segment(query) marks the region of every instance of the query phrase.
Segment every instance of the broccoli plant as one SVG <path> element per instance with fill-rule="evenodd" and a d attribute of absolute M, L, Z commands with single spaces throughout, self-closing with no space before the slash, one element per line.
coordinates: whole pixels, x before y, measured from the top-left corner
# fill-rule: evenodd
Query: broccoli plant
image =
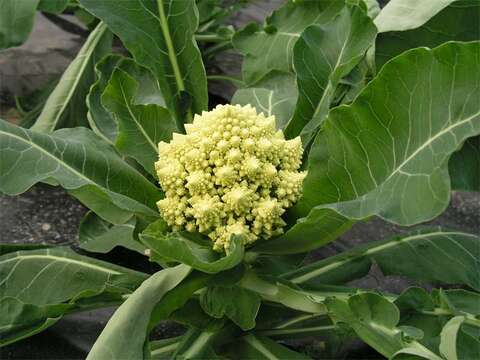
<path fill-rule="evenodd" d="M 444 212 L 453 190 L 479 191 L 480 45 L 478 37 L 479 1 L 422 1 L 392 0 L 382 10 L 375 1 L 288 1 L 261 24 L 251 24 L 236 33 L 228 44 L 243 55 L 242 81 L 230 103 L 208 108 L 207 74 L 196 42 L 200 17 L 196 5 L 218 2 L 174 0 L 79 0 L 77 4 L 99 22 L 84 45 L 98 43 L 110 31 L 121 40 L 129 55 L 108 54 L 96 63 L 96 80 L 84 98 L 88 113 L 78 112 L 80 126 L 58 129 L 64 110 L 73 104 L 75 87 L 77 83 L 60 80 L 31 130 L 0 121 L 0 193 L 18 195 L 39 182 L 60 186 L 90 209 L 79 227 L 79 247 L 92 252 L 106 253 L 117 245 L 146 256 L 162 270 L 148 274 L 79 254 L 69 247 L 44 244 L 7 244 L 0 246 L 0 345 L 8 345 L 44 330 L 68 314 L 110 306 L 118 306 L 88 355 L 88 359 L 277 359 L 333 358 L 343 343 L 361 340 L 387 359 L 474 359 L 480 356 L 480 292 L 479 261 L 480 237 L 454 229 L 410 226 L 429 221 Z M 402 235 L 372 242 L 314 262 L 308 253 L 332 242 L 356 224 L 376 217 L 406 228 Z M 357 287 L 355 280 L 365 277 L 374 264 L 385 274 L 408 278 L 413 285 L 400 293 Z M 184 324 L 186 331 L 181 337 L 154 339 L 149 334 L 164 319 Z M 295 345 L 297 339 L 321 339 L 320 353 L 302 352 Z M 68 80 L 71 69 L 82 64 L 77 57 L 61 79 Z"/>

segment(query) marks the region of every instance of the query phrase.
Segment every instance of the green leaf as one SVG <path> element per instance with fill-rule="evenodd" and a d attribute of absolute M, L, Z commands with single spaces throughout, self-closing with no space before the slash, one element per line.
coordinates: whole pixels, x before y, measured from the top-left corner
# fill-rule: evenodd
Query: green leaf
<path fill-rule="evenodd" d="M 39 0 L 24 0 L 20 1 L 16 0 L 0 0 L 0 6 L 1 10 L 0 15 L 0 49 L 3 49 L 14 46 L 18 46 L 26 41 L 32 29 L 37 7 Z"/>
<path fill-rule="evenodd" d="M 422 25 L 432 17 L 455 0 L 418 1 L 414 0 L 391 0 L 381 11 L 375 19 L 375 24 L 380 32 L 393 31 L 402 31 L 416 28 Z"/>
<path fill-rule="evenodd" d="M 454 153 L 449 160 L 449 173 L 451 178 L 452 188 L 456 190 L 476 191 L 480 191 L 480 135 L 466 140 L 461 149 Z"/>
<path fill-rule="evenodd" d="M 452 360 L 475 359 L 480 353 L 480 341 L 461 331 L 461 326 L 465 323 L 466 319 L 464 316 L 456 316 L 448 321 L 442 330 L 441 335 L 441 340 L 439 348 L 441 354 L 448 360 Z"/>
<path fill-rule="evenodd" d="M 136 223 L 135 219 L 133 218 L 124 224 L 117 225 L 113 225 L 103 220 L 92 212 L 88 212 L 81 221 L 79 228 L 79 247 L 84 250 L 99 253 L 107 253 L 117 246 L 121 246 L 123 247 L 139 253 L 144 254 L 146 249 L 143 245 L 134 238 L 135 225 Z"/>
<path fill-rule="evenodd" d="M 308 144 L 327 115 L 334 96 L 335 90 L 343 77 L 349 74 L 364 56 L 368 48 L 373 44 L 377 31 L 372 21 L 359 6 L 346 6 L 331 22 L 321 25 L 312 25 L 304 31 L 295 45 L 293 59 L 296 73 L 299 92 L 299 97 L 294 115 L 285 132 L 287 138 L 292 138 L 301 134 L 303 143 Z"/>
<path fill-rule="evenodd" d="M 0 291 L 3 297 L 14 297 L 27 304 L 40 305 L 57 304 L 75 299 L 87 291 L 96 292 L 103 290 L 107 286 L 120 290 L 125 293 L 132 291 L 146 278 L 145 274 L 77 254 L 70 250 L 59 248 L 51 248 L 10 253 L 0 257 L 0 272 L 1 276 Z"/>
<path fill-rule="evenodd" d="M 87 118 L 91 128 L 96 134 L 112 144 L 115 140 L 118 134 L 118 125 L 112 115 L 104 107 L 101 102 L 101 96 L 113 72 L 123 57 L 115 54 L 110 54 L 102 59 L 96 64 L 95 69 L 97 80 L 91 87 L 86 100 L 86 104 L 88 108 Z"/>
<path fill-rule="evenodd" d="M 253 23 L 236 33 L 233 39 L 233 46 L 245 56 L 242 68 L 243 78 L 247 85 L 252 85 L 260 80 L 271 71 L 293 72 L 292 54 L 294 45 L 305 28 L 312 24 L 324 24 L 329 22 L 340 10 L 344 5 L 343 1 L 331 0 L 324 1 L 307 1 L 297 2 L 289 1 L 279 9 L 273 12 L 271 16 L 267 18 L 264 26 L 261 30 L 258 25 Z"/>
<path fill-rule="evenodd" d="M 0 192 L 12 195 L 22 193 L 37 182 L 55 180 L 88 207 L 104 219 L 112 223 L 124 223 L 136 212 L 152 217 L 158 216 L 155 202 L 161 198 L 161 192 L 143 176 L 122 160 L 113 148 L 93 134 L 90 130 L 82 128 L 64 129 L 56 131 L 50 135 L 38 133 L 20 128 L 0 120 Z"/>
<path fill-rule="evenodd" d="M 360 219 L 376 215 L 396 224 L 409 225 L 428 220 L 436 216 L 446 208 L 450 195 L 450 185 L 447 166 L 449 157 L 467 138 L 480 133 L 480 113 L 476 96 L 480 85 L 480 72 L 471 70 L 480 67 L 480 42 L 458 43 L 451 42 L 432 50 L 422 48 L 409 51 L 389 62 L 374 80 L 373 79 L 351 105 L 338 107 L 332 110 L 317 136 L 310 152 L 308 174 L 304 182 L 304 196 L 293 209 L 294 214 L 305 216 L 313 206 L 333 209 L 347 218 Z"/>
<path fill-rule="evenodd" d="M 27 304 L 13 297 L 2 297 L 0 300 L 0 347 L 7 345 L 31 336 L 42 331 L 56 323 L 68 309 L 74 305 L 68 304 L 63 304 L 39 306 L 31 304 Z"/>
<path fill-rule="evenodd" d="M 218 286 L 214 286 L 206 289 L 201 295 L 200 302 L 203 310 L 212 317 L 220 319 L 226 316 L 242 329 L 246 331 L 255 327 L 255 319 L 260 307 L 261 299 L 259 295 L 249 290 L 236 286 L 230 287 Z"/>
<path fill-rule="evenodd" d="M 87 358 L 88 359 L 140 359 L 149 356 L 149 350 L 146 344 L 148 341 L 148 326 L 152 312 L 156 304 L 160 302 L 167 292 L 174 288 L 190 273 L 190 268 L 184 265 L 180 265 L 173 268 L 165 269 L 153 275 L 142 284 L 119 308 L 111 318 L 95 343 Z"/>
<path fill-rule="evenodd" d="M 422 354 L 423 357 L 433 360 L 441 360 L 441 358 L 430 351 L 425 347 L 408 336 L 397 325 L 399 321 L 399 312 L 397 307 L 385 298 L 380 295 L 372 293 L 365 293 L 351 296 L 347 301 L 331 298 L 326 300 L 326 305 L 334 322 L 342 322 L 348 324 L 362 340 L 386 357 L 389 358 L 401 350 L 414 351 Z"/>
<path fill-rule="evenodd" d="M 231 242 L 230 248 L 227 254 L 223 254 L 213 251 L 211 241 L 196 238 L 185 232 L 165 232 L 165 225 L 163 220 L 159 220 L 148 227 L 140 236 L 141 241 L 152 250 L 152 260 L 158 259 L 179 262 L 190 266 L 195 269 L 208 273 L 215 273 L 232 268 L 241 262 L 243 258 L 244 252 L 243 238 L 238 236 L 233 236 Z"/>
<path fill-rule="evenodd" d="M 62 13 L 66 8 L 69 3 L 69 0 L 40 0 L 39 4 L 38 5 L 38 10 L 50 13 L 57 14 Z"/>
<path fill-rule="evenodd" d="M 392 31 L 381 33 L 378 35 L 375 47 L 375 59 L 377 68 L 380 69 L 387 61 L 409 49 L 424 46 L 433 48 L 442 44 L 448 41 L 469 41 L 478 40 L 480 36 L 478 32 L 478 25 L 480 21 L 480 3 L 476 0 L 455 1 L 435 15 L 421 26 L 414 29 L 403 31 Z M 419 6 L 422 3 L 426 4 L 428 2 L 418 2 Z M 408 19 L 403 14 L 401 19 Z"/>
<path fill-rule="evenodd" d="M 231 351 L 237 358 L 242 359 L 271 360 L 275 359 L 296 360 L 304 360 L 309 359 L 309 357 L 301 353 L 296 352 L 266 337 L 254 334 L 249 334 L 249 335 L 242 337 L 241 340 L 234 343 L 230 346 L 232 350 Z"/>
<path fill-rule="evenodd" d="M 277 129 L 283 129 L 291 118 L 294 110 L 298 94 L 295 84 L 295 79 L 293 75 L 279 72 L 272 72 L 262 80 L 254 85 L 254 87 L 240 89 L 236 91 L 232 99 L 233 104 L 245 105 L 249 104 L 256 108 L 258 113 L 263 113 L 267 116 L 275 115 L 276 121 Z"/>
<path fill-rule="evenodd" d="M 87 108 L 85 104 L 85 98 L 88 93 L 88 89 L 94 80 L 94 68 L 95 64 L 100 58 L 111 50 L 112 35 L 108 30 L 105 24 L 99 23 L 97 27 L 91 33 L 77 55 L 64 72 L 57 85 L 48 98 L 43 109 L 35 123 L 30 129 L 41 132 L 51 132 L 59 127 L 72 126 L 87 124 Z"/>
<path fill-rule="evenodd" d="M 479 236 L 453 231 L 444 231 L 438 228 L 418 231 L 382 241 L 372 242 L 337 255 L 311 264 L 289 273 L 285 273 L 282 277 L 296 284 L 341 284 L 365 276 L 368 272 L 373 262 L 377 264 L 385 275 L 399 275 L 423 281 L 466 285 L 476 290 L 480 290 L 480 282 L 478 276 L 480 269 L 480 250 L 478 246 L 480 240 Z M 391 261 L 394 257 L 397 261 Z"/>
<path fill-rule="evenodd" d="M 199 113 L 207 108 L 208 98 L 205 72 L 200 53 L 193 37 L 198 25 L 198 15 L 195 2 L 179 0 L 133 0 L 126 6 L 120 2 L 114 2 L 107 0 L 80 0 L 81 4 L 90 12 L 104 21 L 115 34 L 119 37 L 138 63 L 152 70 L 159 84 L 169 110 L 174 114 L 180 129 L 183 123 L 183 112 L 180 105 L 180 101 L 185 91 L 191 99 L 190 113 Z"/>
<path fill-rule="evenodd" d="M 253 252 L 272 254 L 286 254 L 303 253 L 327 244 L 339 237 L 341 234 L 350 229 L 354 222 L 332 210 L 324 208 L 313 208 L 307 217 L 300 219 L 289 229 L 283 235 L 261 243 L 252 248 Z"/>
<path fill-rule="evenodd" d="M 135 105 L 135 98 L 139 88 L 138 82 L 126 72 L 118 67 L 113 73 L 108 84 L 105 89 L 102 96 L 102 102 L 106 109 L 111 112 L 118 123 L 119 127 L 119 131 L 115 143 L 116 148 L 122 153 L 132 157 L 136 160 L 151 174 L 155 174 L 154 164 L 158 158 L 158 143 L 161 141 L 170 141 L 172 133 L 176 130 L 175 122 L 166 108 L 156 105 L 157 104 L 143 105 Z"/>

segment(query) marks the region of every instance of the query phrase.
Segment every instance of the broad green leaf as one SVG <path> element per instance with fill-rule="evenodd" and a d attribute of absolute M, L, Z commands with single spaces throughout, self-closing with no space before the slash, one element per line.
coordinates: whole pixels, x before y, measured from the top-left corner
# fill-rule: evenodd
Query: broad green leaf
<path fill-rule="evenodd" d="M 110 319 L 88 355 L 87 359 L 140 359 L 149 356 L 149 349 L 147 344 L 148 338 L 148 326 L 152 312 L 158 302 L 160 302 L 167 292 L 176 287 L 190 273 L 190 268 L 184 265 L 180 265 L 173 268 L 165 269 L 153 275 L 142 284 L 118 309 Z"/>
<path fill-rule="evenodd" d="M 21 45 L 22 43 L 26 41 L 32 29 L 36 12 L 36 10 L 39 0 L 24 0 L 20 1 L 16 0 L 0 0 L 0 49 Z"/>
<path fill-rule="evenodd" d="M 169 110 L 174 114 L 178 125 L 183 125 L 184 113 L 180 103 L 185 91 L 191 99 L 190 113 L 200 113 L 207 108 L 208 98 L 205 72 L 200 53 L 193 37 L 198 25 L 198 15 L 195 2 L 179 0 L 130 0 L 127 7 L 123 2 L 114 2 L 107 0 L 80 0 L 81 4 L 90 12 L 104 21 L 115 34 L 119 37 L 138 63 L 152 70 L 159 84 Z"/>
<path fill-rule="evenodd" d="M 276 121 L 277 129 L 283 129 L 291 118 L 294 110 L 298 94 L 295 84 L 295 79 L 293 75 L 279 72 L 273 72 L 252 87 L 248 88 L 242 88 L 236 91 L 232 99 L 232 104 L 238 104 L 245 105 L 249 104 L 255 107 L 258 113 L 263 113 L 267 116 L 275 115 Z"/>
<path fill-rule="evenodd" d="M 241 262 L 243 258 L 244 252 L 243 238 L 236 236 L 232 236 L 231 245 L 227 254 L 223 254 L 216 252 L 212 249 L 212 243 L 208 240 L 198 239 L 185 232 L 165 232 L 163 220 L 159 220 L 148 227 L 140 236 L 141 241 L 152 250 L 152 260 L 156 260 L 157 257 L 163 260 L 174 261 L 189 265 L 193 268 L 208 273 L 215 273 L 232 268 Z"/>
<path fill-rule="evenodd" d="M 73 304 L 62 304 L 38 306 L 25 303 L 13 297 L 4 297 L 0 299 L 0 347 L 4 346 L 23 339 L 38 333 L 44 330 L 57 322 L 65 312 L 72 308 Z"/>
<path fill-rule="evenodd" d="M 327 115 L 337 87 L 341 79 L 348 74 L 359 62 L 364 56 L 368 48 L 373 44 L 377 31 L 372 21 L 360 6 L 345 6 L 335 19 L 326 24 L 310 26 L 302 33 L 293 50 L 293 60 L 296 73 L 299 92 L 299 96 L 294 115 L 286 129 L 286 137 L 292 138 L 301 134 L 303 143 L 308 144 Z"/>
<path fill-rule="evenodd" d="M 458 360 L 475 359 L 480 353 L 480 341 L 461 331 L 461 326 L 466 322 L 466 318 L 463 316 L 456 316 L 449 320 L 443 328 L 440 336 L 441 340 L 439 348 L 441 354 L 448 360 Z"/>
<path fill-rule="evenodd" d="M 48 98 L 43 109 L 35 123 L 30 129 L 41 132 L 51 132 L 61 126 L 73 126 L 87 124 L 87 108 L 85 104 L 85 98 L 88 93 L 89 88 L 93 82 L 95 77 L 94 68 L 96 62 L 111 49 L 112 35 L 108 30 L 105 24 L 99 23 L 95 29 L 89 36 L 77 55 L 64 72 L 57 85 Z"/>
<path fill-rule="evenodd" d="M 340 254 L 311 264 L 289 273 L 285 273 L 282 277 L 297 284 L 341 284 L 365 276 L 368 272 L 373 262 L 377 264 L 385 275 L 399 275 L 423 281 L 466 285 L 476 290 L 480 290 L 480 282 L 478 276 L 480 269 L 480 249 L 478 245 L 480 240 L 479 236 L 453 231 L 444 231 L 439 228 L 419 231 L 385 240 L 366 244 Z"/>
<path fill-rule="evenodd" d="M 50 13 L 58 14 L 63 12 L 66 8 L 69 3 L 69 0 L 40 0 L 39 4 L 38 5 L 38 10 Z"/>
<path fill-rule="evenodd" d="M 361 219 L 375 215 L 397 224 L 410 225 L 431 219 L 444 210 L 448 203 L 450 195 L 450 183 L 448 173 L 448 158 L 467 138 L 480 133 L 480 113 L 477 94 L 480 88 L 480 72 L 471 70 L 480 67 L 480 42 L 460 43 L 451 42 L 432 50 L 423 48 L 411 50 L 387 63 L 376 78 L 372 80 L 351 105 L 338 107 L 332 110 L 317 136 L 310 152 L 308 174 L 304 182 L 304 195 L 293 209 L 294 214 L 305 216 L 312 207 L 329 208 L 348 218 Z"/>
<path fill-rule="evenodd" d="M 461 149 L 453 154 L 449 161 L 449 172 L 451 180 L 452 189 L 458 190 L 475 191 L 480 191 L 480 135 L 466 140 Z"/>
<path fill-rule="evenodd" d="M 249 334 L 240 339 L 242 340 L 236 342 L 231 345 L 231 352 L 240 359 L 272 360 L 277 359 L 300 360 L 304 360 L 309 359 L 309 357 L 301 353 L 296 352 L 266 337 L 254 334 Z"/>
<path fill-rule="evenodd" d="M 421 26 L 414 29 L 403 31 L 390 31 L 382 33 L 378 35 L 375 47 L 375 60 L 377 69 L 380 69 L 387 61 L 396 56 L 409 49 L 424 46 L 433 48 L 442 44 L 448 41 L 471 41 L 480 39 L 480 35 L 478 29 L 478 25 L 480 21 L 480 3 L 476 0 L 463 0 L 453 2 L 430 19 Z"/>
<path fill-rule="evenodd" d="M 313 208 L 307 217 L 300 219 L 289 229 L 283 235 L 261 243 L 252 248 L 252 251 L 257 253 L 278 254 L 288 254 L 303 253 L 327 244 L 339 237 L 341 234 L 350 229 L 354 222 L 332 210 L 325 208 Z"/>
<path fill-rule="evenodd" d="M 210 330 L 203 330 L 192 328 L 182 337 L 181 343 L 180 341 L 175 352 L 172 357 L 174 359 L 184 360 L 197 359 L 219 359 L 215 353 L 211 346 L 218 336 L 219 335 L 218 330 L 214 329 Z"/>
<path fill-rule="evenodd" d="M 130 166 L 105 142 L 96 136 L 89 129 L 79 128 L 58 130 L 50 135 L 38 133 L 17 127 L 0 119 L 0 192 L 12 195 L 23 193 L 36 182 L 54 180 L 101 217 L 112 223 L 124 223 L 136 212 L 152 217 L 158 216 L 155 202 L 161 198 L 161 191 Z"/>
<path fill-rule="evenodd" d="M 126 72 L 118 67 L 113 73 L 108 84 L 103 93 L 101 100 L 106 109 L 112 113 L 118 124 L 119 128 L 118 135 L 115 142 L 116 148 L 124 154 L 132 157 L 136 160 L 151 174 L 155 173 L 154 163 L 158 158 L 158 143 L 161 141 L 170 141 L 172 133 L 176 130 L 175 122 L 166 108 L 156 105 L 157 104 L 141 105 L 135 105 L 135 98 L 139 88 L 138 82 Z"/>
<path fill-rule="evenodd" d="M 249 290 L 236 286 L 231 287 L 217 286 L 213 286 L 206 289 L 201 295 L 200 302 L 203 310 L 212 317 L 220 319 L 226 316 L 236 324 L 243 330 L 248 330 L 255 327 L 255 319 L 260 307 L 261 299 L 259 295 Z"/>
<path fill-rule="evenodd" d="M 111 54 L 102 59 L 96 64 L 95 69 L 97 80 L 92 86 L 86 99 L 86 103 L 88 108 L 87 119 L 92 130 L 99 136 L 103 138 L 108 142 L 113 143 L 118 135 L 118 125 L 112 115 L 104 107 L 101 102 L 101 96 L 115 68 L 123 58 L 119 55 Z"/>
<path fill-rule="evenodd" d="M 267 18 L 263 29 L 254 23 L 249 25 L 235 35 L 233 41 L 234 47 L 244 55 L 242 70 L 245 83 L 250 86 L 256 83 L 271 71 L 293 72 L 292 54 L 294 45 L 305 28 L 312 24 L 321 24 L 328 23 L 340 10 L 344 5 L 344 1 L 334 0 L 324 1 L 305 1 L 299 2 L 289 1 L 279 9 L 273 12 L 271 16 Z"/>
<path fill-rule="evenodd" d="M 99 253 L 107 253 L 117 246 L 121 246 L 144 255 L 146 248 L 134 238 L 135 226 L 136 222 L 134 218 L 123 224 L 115 225 L 109 223 L 103 220 L 92 212 L 88 212 L 81 221 L 79 228 L 79 236 L 78 240 L 80 248 L 87 251 Z"/>
<path fill-rule="evenodd" d="M 150 358 L 153 360 L 166 360 L 171 359 L 172 354 L 175 352 L 181 340 L 181 337 L 175 337 L 159 340 L 153 341 L 149 343 L 150 351 Z"/>
<path fill-rule="evenodd" d="M 386 357 L 390 358 L 400 350 L 405 349 L 421 353 L 423 357 L 433 360 L 441 360 L 441 358 L 416 341 L 411 339 L 401 328 L 397 327 L 400 318 L 398 308 L 392 303 L 381 295 L 370 293 L 362 293 L 364 294 L 353 295 L 347 301 L 334 298 L 330 298 L 326 300 L 326 305 L 332 318 L 335 322 L 342 322 L 348 324 L 362 340 Z"/>
<path fill-rule="evenodd" d="M 375 19 L 375 24 L 380 32 L 393 31 L 402 31 L 416 28 L 422 25 L 432 17 L 455 0 L 442 0 L 428 1 L 406 0 L 390 0 L 386 6 L 381 11 Z"/>
<path fill-rule="evenodd" d="M 57 304 L 69 301 L 85 294 L 86 291 L 99 292 L 107 286 L 125 293 L 132 291 L 146 278 L 145 274 L 77 254 L 70 250 L 59 248 L 21 251 L 0 256 L 0 292 L 3 297 L 14 297 L 27 304 L 40 305 Z"/>

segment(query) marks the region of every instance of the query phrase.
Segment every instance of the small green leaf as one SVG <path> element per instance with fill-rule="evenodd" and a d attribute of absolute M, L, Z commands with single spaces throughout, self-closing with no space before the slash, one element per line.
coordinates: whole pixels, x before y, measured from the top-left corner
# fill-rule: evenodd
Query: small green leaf
<path fill-rule="evenodd" d="M 384 66 L 378 76 L 372 80 L 351 105 L 338 107 L 332 110 L 317 136 L 310 152 L 308 174 L 304 182 L 304 196 L 291 211 L 296 215 L 305 217 L 313 206 L 333 209 L 347 218 L 360 219 L 375 215 L 397 224 L 410 225 L 431 219 L 444 210 L 448 203 L 450 195 L 450 185 L 447 166 L 449 157 L 467 138 L 480 133 L 480 114 L 476 95 L 480 86 L 480 72 L 471 70 L 479 67 L 480 42 L 460 43 L 451 42 L 432 50 L 422 48 L 409 51 L 397 57 Z"/>
<path fill-rule="evenodd" d="M 115 34 L 119 37 L 138 63 L 150 69 L 156 77 L 168 108 L 175 117 L 180 128 L 183 124 L 186 111 L 181 108 L 181 100 L 185 92 L 191 99 L 190 114 L 199 113 L 207 109 L 208 99 L 205 70 L 202 61 L 200 52 L 194 39 L 194 34 L 198 26 L 198 14 L 194 1 L 172 0 L 131 0 L 127 7 L 121 2 L 114 2 L 107 0 L 80 0 L 80 4 L 93 14 L 104 21 Z"/>
<path fill-rule="evenodd" d="M 155 202 L 161 198 L 161 192 L 157 188 L 119 156 L 112 147 L 85 128 L 64 129 L 56 131 L 50 135 L 38 133 L 17 127 L 0 119 L 0 192 L 15 195 L 25 191 L 34 184 L 41 181 L 55 180 L 88 207 L 104 219 L 112 223 L 125 223 L 135 212 L 152 217 L 158 216 Z"/>
<path fill-rule="evenodd" d="M 255 327 L 255 319 L 259 310 L 261 301 L 260 296 L 253 292 L 237 286 L 229 287 L 214 286 L 206 289 L 201 296 L 200 303 L 204 311 L 212 317 L 220 319 L 225 316 L 231 320 L 243 330 L 248 330 Z"/>
<path fill-rule="evenodd" d="M 0 0 L 0 49 L 3 49 L 14 46 L 18 46 L 26 41 L 32 29 L 39 0 L 24 0 L 20 1 L 16 0 Z"/>
<path fill-rule="evenodd" d="M 167 109 L 156 104 L 142 105 L 135 104 L 139 86 L 138 82 L 126 72 L 120 68 L 114 70 L 101 98 L 102 104 L 111 112 L 118 123 L 119 127 L 119 131 L 115 143 L 116 148 L 124 154 L 132 157 L 136 160 L 151 174 L 155 173 L 154 163 L 158 158 L 158 143 L 161 141 L 169 141 L 173 133 L 176 129 L 175 123 Z"/>
<path fill-rule="evenodd" d="M 242 88 L 236 91 L 232 99 L 233 104 L 245 105 L 249 104 L 255 107 L 258 113 L 262 113 L 266 116 L 274 115 L 276 119 L 276 124 L 278 129 L 283 129 L 291 118 L 294 110 L 298 94 L 295 84 L 295 79 L 293 75 L 279 72 L 272 72 L 262 80 L 254 85 L 254 87 L 246 88 Z"/>
<path fill-rule="evenodd" d="M 375 24 L 380 32 L 404 30 L 414 29 L 422 25 L 432 17 L 455 0 L 418 1 L 413 0 L 391 0 L 381 11 L 375 19 Z"/>
<path fill-rule="evenodd" d="M 145 346 L 148 339 L 148 327 L 153 309 L 160 302 L 167 292 L 176 287 L 190 273 L 190 268 L 184 265 L 180 265 L 173 268 L 165 269 L 153 275 L 142 284 L 118 309 L 110 319 L 88 355 L 87 359 L 130 359 L 134 360 L 143 358 L 149 355 L 149 347 Z"/>
<path fill-rule="evenodd" d="M 403 331 L 397 327 L 400 317 L 398 308 L 392 303 L 382 296 L 374 293 L 364 293 L 351 296 L 347 301 L 334 298 L 329 298 L 325 302 L 332 318 L 336 322 L 342 322 L 348 324 L 362 340 L 386 357 L 389 358 L 400 351 L 406 349 L 412 349 L 423 354 L 423 357 L 433 360 L 441 360 L 441 358 L 413 339 L 405 335 Z M 414 330 L 410 328 L 409 330 L 410 334 Z"/>
<path fill-rule="evenodd" d="M 244 253 L 243 237 L 233 236 L 229 250 L 226 255 L 213 251 L 211 241 L 201 239 L 185 232 L 165 232 L 164 221 L 160 220 L 155 223 L 151 224 L 140 236 L 141 241 L 152 250 L 152 259 L 155 260 L 157 256 L 161 260 L 176 261 L 190 266 L 195 269 L 208 273 L 215 273 L 229 269 L 234 267 L 242 261 Z"/>
<path fill-rule="evenodd" d="M 272 71 L 293 72 L 292 54 L 295 43 L 305 28 L 312 24 L 328 23 L 341 9 L 344 5 L 343 1 L 331 0 L 324 1 L 307 1 L 297 2 L 289 1 L 279 9 L 273 12 L 271 16 L 267 18 L 264 28 L 260 29 L 258 25 L 253 23 L 236 33 L 233 39 L 233 45 L 245 56 L 242 68 L 243 78 L 246 84 L 250 86 L 261 80 L 265 76 Z"/>
<path fill-rule="evenodd" d="M 334 97 L 335 91 L 341 79 L 348 74 L 359 62 L 364 56 L 368 48 L 373 44 L 377 31 L 372 21 L 359 6 L 346 6 L 335 19 L 326 24 L 310 26 L 304 31 L 295 45 L 293 59 L 296 73 L 299 92 L 299 97 L 294 114 L 285 131 L 286 137 L 292 138 L 301 134 L 303 143 L 308 144 L 326 117 Z"/>
<path fill-rule="evenodd" d="M 92 212 L 88 212 L 81 221 L 79 228 L 79 238 L 78 240 L 80 248 L 87 251 L 101 253 L 107 253 L 117 246 L 121 246 L 144 255 L 146 247 L 144 246 L 134 238 L 135 224 L 136 222 L 134 218 L 128 221 L 127 223 L 118 225 L 113 225 L 103 220 Z"/>
<path fill-rule="evenodd" d="M 87 108 L 85 104 L 85 98 L 88 93 L 88 89 L 93 82 L 95 77 L 94 68 L 96 62 L 107 53 L 111 50 L 112 35 L 108 30 L 105 24 L 100 23 L 89 36 L 77 55 L 64 72 L 57 85 L 48 98 L 43 109 L 35 123 L 30 129 L 41 132 L 51 132 L 60 127 L 83 125 L 87 123 Z"/>

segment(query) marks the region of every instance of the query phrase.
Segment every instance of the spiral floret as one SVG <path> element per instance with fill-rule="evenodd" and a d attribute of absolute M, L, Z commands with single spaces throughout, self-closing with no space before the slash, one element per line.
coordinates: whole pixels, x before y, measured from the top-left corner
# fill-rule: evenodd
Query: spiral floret
<path fill-rule="evenodd" d="M 301 195 L 303 181 L 307 172 L 299 171 L 303 151 L 300 138 L 285 140 L 282 131 L 276 129 L 274 116 L 267 117 L 262 113 L 258 114 L 252 106 L 228 105 L 219 105 L 213 110 L 195 116 L 193 123 L 185 125 L 187 135 L 175 134 L 169 144 L 162 141 L 159 145 L 160 158 L 155 165 L 159 182 L 166 195 L 157 205 L 164 220 L 175 230 L 197 231 L 206 235 L 212 240 L 214 249 L 218 251 L 229 250 L 231 235 L 243 235 L 247 246 L 260 238 L 268 238 L 282 234 L 285 223 L 281 217 L 287 208 L 293 205 Z"/>

